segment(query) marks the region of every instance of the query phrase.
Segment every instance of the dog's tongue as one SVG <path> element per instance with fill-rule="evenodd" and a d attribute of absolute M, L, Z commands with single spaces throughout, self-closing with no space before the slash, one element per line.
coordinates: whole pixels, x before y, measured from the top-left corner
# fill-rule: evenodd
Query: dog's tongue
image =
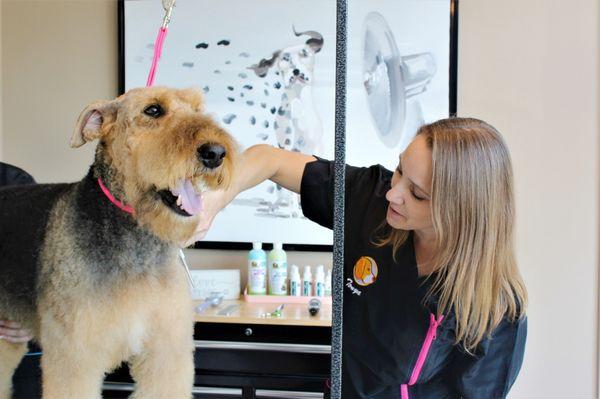
<path fill-rule="evenodd" d="M 191 215 L 197 214 L 202 208 L 202 198 L 201 194 L 196 193 L 190 180 L 186 179 L 185 181 L 180 181 L 177 188 L 171 192 L 176 196 L 181 196 L 182 202 L 182 208 Z"/>

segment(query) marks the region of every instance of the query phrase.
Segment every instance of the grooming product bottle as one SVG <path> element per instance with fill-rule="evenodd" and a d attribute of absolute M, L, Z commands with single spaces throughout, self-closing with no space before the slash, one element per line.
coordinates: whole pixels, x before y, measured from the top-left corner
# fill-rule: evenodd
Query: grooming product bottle
<path fill-rule="evenodd" d="M 332 294 L 332 273 L 331 269 L 328 268 L 327 273 L 325 279 L 325 296 L 331 296 Z"/>
<path fill-rule="evenodd" d="M 282 243 L 273 243 L 273 249 L 269 252 L 268 259 L 268 280 L 269 284 L 268 289 L 270 295 L 287 295 L 288 291 L 287 284 L 288 273 L 287 272 L 287 257 L 285 252 L 282 248 Z"/>
<path fill-rule="evenodd" d="M 302 286 L 302 282 L 301 282 L 299 270 L 297 265 L 291 265 L 290 272 L 290 295 L 293 296 L 301 296 Z"/>
<path fill-rule="evenodd" d="M 308 264 L 304 268 L 302 279 L 302 296 L 312 296 L 312 282 L 313 284 L 312 277 L 311 268 Z"/>
<path fill-rule="evenodd" d="M 267 295 L 267 254 L 262 248 L 262 243 L 258 242 L 253 243 L 253 248 L 248 255 L 248 295 Z"/>
<path fill-rule="evenodd" d="M 315 291 L 315 296 L 319 297 L 323 297 L 325 292 L 325 279 L 324 266 L 322 265 L 318 265 L 316 270 L 314 283 Z"/>

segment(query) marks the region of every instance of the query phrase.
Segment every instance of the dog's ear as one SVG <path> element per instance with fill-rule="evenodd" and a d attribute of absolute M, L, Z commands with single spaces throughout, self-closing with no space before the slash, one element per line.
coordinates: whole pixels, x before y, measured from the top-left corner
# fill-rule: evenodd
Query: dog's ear
<path fill-rule="evenodd" d="M 247 68 L 254 71 L 256 75 L 262 78 L 266 76 L 269 70 L 274 64 L 276 60 L 279 56 L 281 54 L 281 50 L 277 50 L 279 51 L 275 51 L 270 59 L 263 59 L 257 64 L 253 65 Z"/>
<path fill-rule="evenodd" d="M 298 37 L 302 35 L 306 35 L 310 37 L 305 43 L 312 49 L 314 53 L 318 53 L 322 49 L 324 41 L 323 37 L 320 33 L 315 31 L 311 31 L 297 32 L 294 25 L 292 25 L 294 34 Z"/>
<path fill-rule="evenodd" d="M 80 114 L 76 123 L 74 131 L 69 145 L 73 148 L 79 147 L 88 142 L 100 138 L 106 130 L 108 123 L 114 121 L 116 116 L 117 106 L 116 101 L 99 100 L 92 103 L 85 108 Z"/>

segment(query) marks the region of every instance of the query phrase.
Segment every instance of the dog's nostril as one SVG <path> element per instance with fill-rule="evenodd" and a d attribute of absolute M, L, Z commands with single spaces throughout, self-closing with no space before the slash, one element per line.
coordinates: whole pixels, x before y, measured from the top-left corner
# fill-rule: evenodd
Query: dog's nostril
<path fill-rule="evenodd" d="M 297 76 L 301 73 L 300 72 L 299 69 L 294 69 L 293 72 L 294 75 Z"/>
<path fill-rule="evenodd" d="M 197 149 L 199 159 L 203 164 L 205 166 L 209 168 L 215 168 L 221 165 L 226 155 L 226 149 L 221 145 L 208 143 L 210 144 L 204 144 Z"/>

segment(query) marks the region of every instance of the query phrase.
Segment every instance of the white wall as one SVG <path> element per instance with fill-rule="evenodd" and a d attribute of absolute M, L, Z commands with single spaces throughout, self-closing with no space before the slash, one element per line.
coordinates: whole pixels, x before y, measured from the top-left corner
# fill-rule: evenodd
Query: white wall
<path fill-rule="evenodd" d="M 518 260 L 530 293 L 529 333 L 524 368 L 512 393 L 511 398 L 597 398 L 598 259 L 599 149 L 599 9 L 597 0 L 550 1 L 546 0 L 460 0 L 459 114 L 483 118 L 492 123 L 505 135 L 512 153 L 516 180 Z"/>
<path fill-rule="evenodd" d="M 599 28 L 600 12 L 597 0 L 460 0 L 459 77 L 459 113 L 488 120 L 504 134 L 512 152 L 516 179 L 518 259 L 530 292 L 530 329 L 524 367 L 511 395 L 512 399 L 597 398 L 598 271 L 599 181 Z M 92 158 L 92 147 L 72 150 L 67 147 L 74 119 L 85 104 L 97 98 L 112 98 L 117 90 L 116 4 L 111 1 L 3 1 L 1 15 L 2 127 L 4 141 L 0 157 L 23 167 L 41 181 L 80 179 Z M 244 263 L 244 253 L 231 251 L 188 251 L 193 264 L 202 267 L 238 267 Z M 290 254 L 300 264 L 331 263 L 330 254 Z M 69 160 L 55 165 L 53 159 Z"/>

